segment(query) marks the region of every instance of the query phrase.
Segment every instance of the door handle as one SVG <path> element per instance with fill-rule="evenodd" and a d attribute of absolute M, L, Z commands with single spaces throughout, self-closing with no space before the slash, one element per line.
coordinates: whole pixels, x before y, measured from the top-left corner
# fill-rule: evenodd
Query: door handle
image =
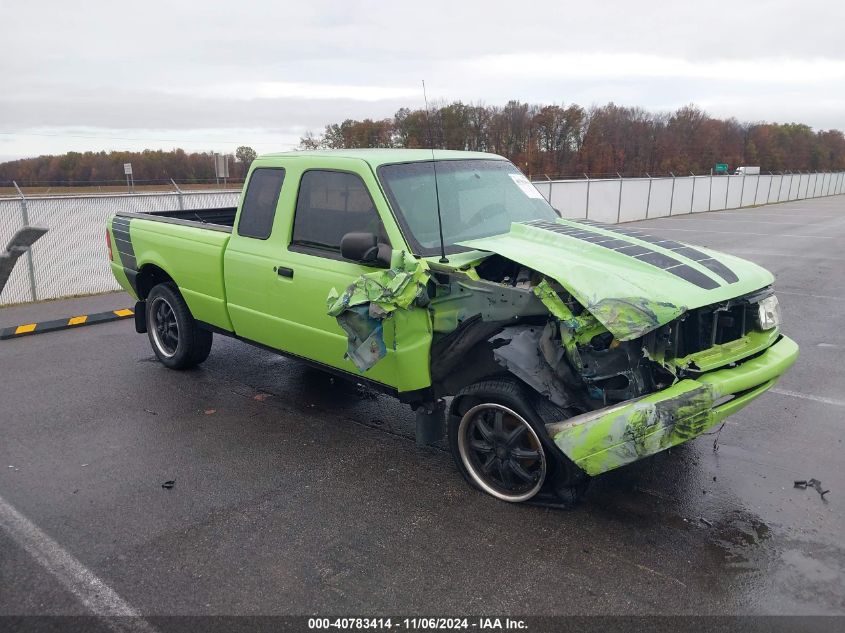
<path fill-rule="evenodd" d="M 284 267 L 279 266 L 276 270 L 277 274 L 280 276 L 288 278 L 293 278 L 294 272 L 292 268 Z"/>

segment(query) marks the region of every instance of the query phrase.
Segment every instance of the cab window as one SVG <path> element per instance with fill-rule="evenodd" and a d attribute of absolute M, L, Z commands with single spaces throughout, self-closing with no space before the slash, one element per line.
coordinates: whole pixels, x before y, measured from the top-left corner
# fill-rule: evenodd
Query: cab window
<path fill-rule="evenodd" d="M 268 239 L 271 233 L 273 222 L 285 173 L 284 169 L 278 168 L 260 168 L 253 171 L 248 184 L 241 210 L 238 226 L 238 235 L 259 239 Z"/>
<path fill-rule="evenodd" d="M 310 170 L 302 175 L 296 206 L 291 244 L 306 249 L 315 249 L 330 255 L 340 253 L 340 243 L 343 236 L 350 232 L 368 232 L 376 234 L 382 243 L 389 244 L 383 225 L 365 183 L 358 175 L 346 172 Z"/>

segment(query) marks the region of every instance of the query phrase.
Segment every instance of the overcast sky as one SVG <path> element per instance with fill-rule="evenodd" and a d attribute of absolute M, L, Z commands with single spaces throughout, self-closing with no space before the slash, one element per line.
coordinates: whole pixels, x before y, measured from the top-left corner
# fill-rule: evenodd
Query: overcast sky
<path fill-rule="evenodd" d="M 132 2 L 0 0 L 0 159 L 69 151 L 182 147 L 191 151 L 233 151 L 238 144 L 252 145 L 259 153 L 292 149 L 307 130 L 321 131 L 325 124 L 348 118 L 389 117 L 401 106 L 422 106 L 420 80 L 425 78 L 430 100 L 458 100 L 500 105 L 511 99 L 542 103 L 621 104 L 668 111 L 693 101 L 714 116 L 734 116 L 741 120 L 797 121 L 819 128 L 845 128 L 845 3 L 781 0 L 697 3 L 667 2 L 506 2 L 486 1 L 360 2 L 352 0 L 292 2 L 215 2 L 189 0 Z"/>

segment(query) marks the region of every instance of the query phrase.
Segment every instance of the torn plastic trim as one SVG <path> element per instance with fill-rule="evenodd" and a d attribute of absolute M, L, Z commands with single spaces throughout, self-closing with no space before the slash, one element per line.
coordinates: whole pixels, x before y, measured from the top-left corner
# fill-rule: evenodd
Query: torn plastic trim
<path fill-rule="evenodd" d="M 348 344 L 345 356 L 362 372 L 369 369 L 385 356 L 387 352 L 383 332 L 383 323 L 396 309 L 410 309 L 416 306 L 423 306 L 428 303 L 427 284 L 430 279 L 427 263 L 404 252 L 394 252 L 391 268 L 362 275 L 346 288 L 342 295 L 335 288 L 331 289 L 327 298 L 328 314 L 336 318 L 339 325 L 347 335 Z"/>

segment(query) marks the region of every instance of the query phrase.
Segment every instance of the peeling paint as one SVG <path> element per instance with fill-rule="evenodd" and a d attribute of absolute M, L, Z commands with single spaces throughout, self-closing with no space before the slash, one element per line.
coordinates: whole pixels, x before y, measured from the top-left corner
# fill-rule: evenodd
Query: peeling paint
<path fill-rule="evenodd" d="M 621 298 L 606 298 L 586 306 L 587 310 L 621 341 L 633 340 L 642 336 L 677 318 L 687 311 L 687 307 L 675 305 L 671 303 L 653 301 L 643 297 L 625 297 Z"/>
<path fill-rule="evenodd" d="M 644 397 L 634 401 L 628 401 L 619 406 L 576 417 L 555 427 L 553 439 L 560 449 L 589 474 L 599 474 L 650 455 L 698 436 L 717 421 L 710 413 L 714 403 L 713 390 L 707 386 L 698 385 L 692 381 L 685 381 L 669 393 L 661 392 L 661 398 Z"/>
<path fill-rule="evenodd" d="M 386 270 L 380 270 L 362 275 L 340 295 L 334 287 L 327 296 L 328 314 L 336 318 L 340 327 L 347 333 L 348 345 L 345 357 L 351 360 L 360 371 L 365 372 L 385 356 L 387 352 L 383 334 L 383 320 L 389 317 L 396 309 L 410 309 L 416 305 L 425 305 L 428 301 L 426 286 L 430 276 L 426 262 L 415 258 L 407 253 L 396 253 L 394 266 Z"/>

